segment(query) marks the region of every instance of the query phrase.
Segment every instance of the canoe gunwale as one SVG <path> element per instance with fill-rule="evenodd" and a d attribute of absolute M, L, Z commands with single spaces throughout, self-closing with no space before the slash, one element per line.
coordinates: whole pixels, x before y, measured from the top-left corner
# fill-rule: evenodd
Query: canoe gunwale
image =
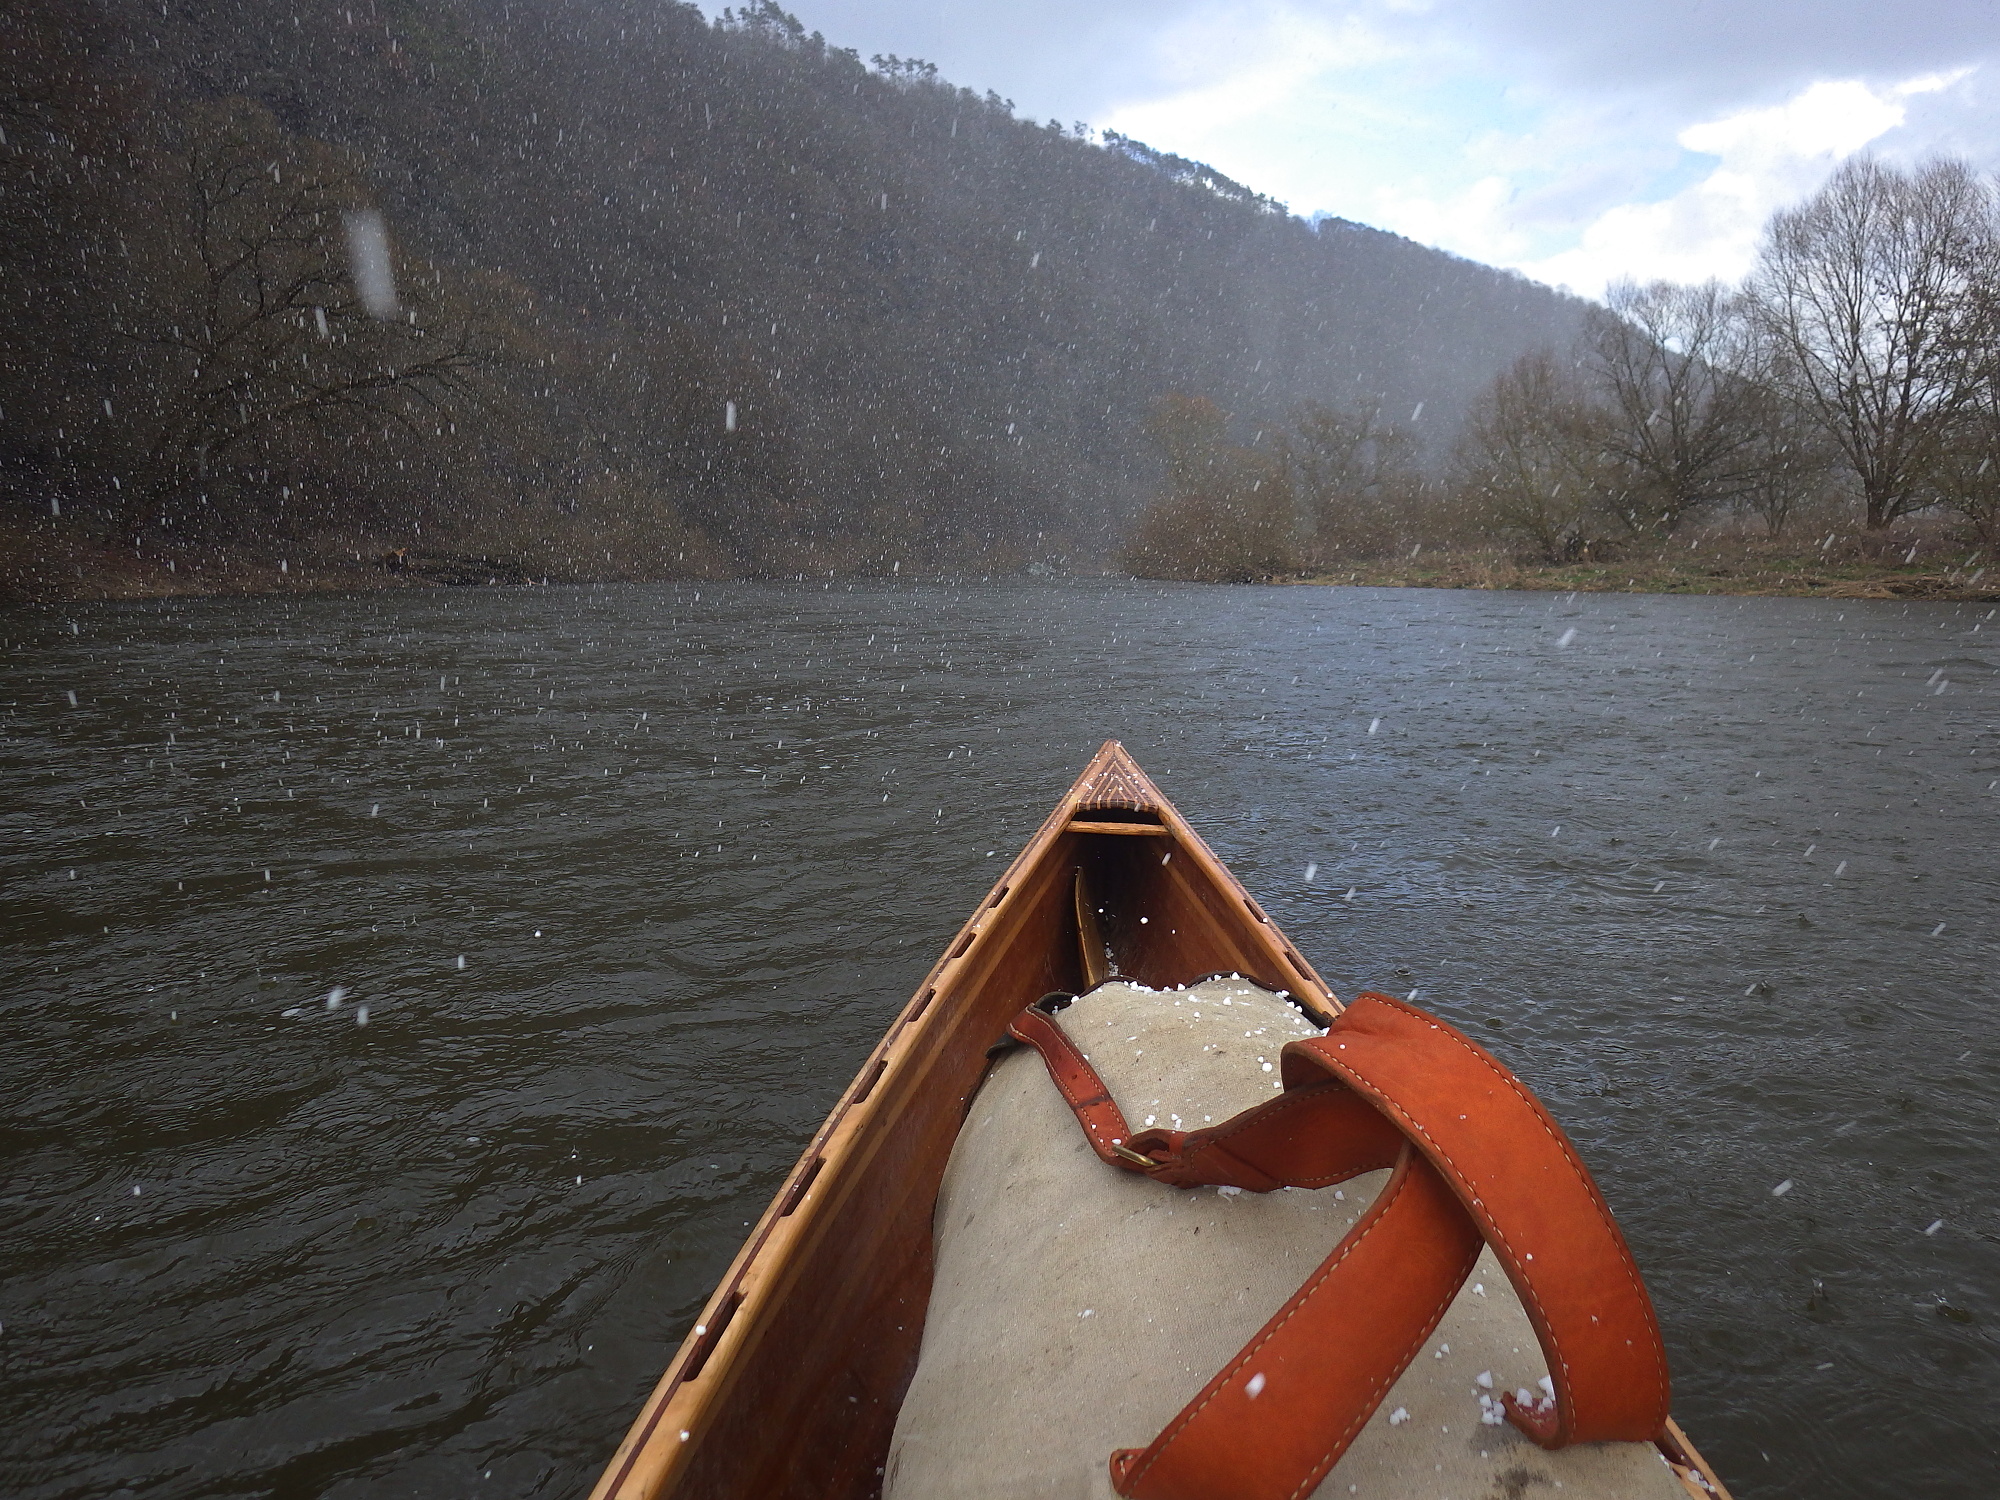
<path fill-rule="evenodd" d="M 989 1034 L 973 1035 L 974 1015 L 1025 966 L 1015 948 L 1056 905 L 1065 910 L 1068 981 L 1043 987 L 1083 989 L 1074 872 L 1143 870 L 1158 913 L 1172 909 L 1203 927 L 1194 950 L 1289 998 L 1323 1027 L 1344 1009 L 1329 987 L 1116 741 L 1107 741 L 949 942 L 810 1139 L 674 1354 L 592 1491 L 592 1500 L 650 1500 L 672 1494 L 733 1497 L 782 1493 L 862 1497 L 880 1491 L 872 1455 L 839 1454 L 837 1485 L 795 1463 L 774 1487 L 769 1454 L 737 1457 L 738 1472 L 719 1476 L 700 1439 L 719 1419 L 742 1416 L 731 1403 L 768 1330 L 797 1315 L 787 1300 L 817 1254 L 824 1257 L 850 1199 L 866 1206 L 882 1196 L 881 1173 L 870 1174 L 882 1152 L 892 1153 L 883 1171 L 911 1171 L 910 1154 L 927 1145 L 896 1136 L 896 1118 L 921 1095 L 934 1116 L 958 1092 L 951 1133 L 964 1118 L 1008 1017 L 993 1014 Z M 913 1364 L 929 1282 L 931 1181 L 922 1205 L 921 1243 L 900 1244 L 903 1280 L 885 1305 L 916 1301 L 911 1322 L 879 1337 Z M 1728 1500 L 1727 1492 L 1677 1426 L 1668 1431 L 1701 1478 L 1673 1464 L 1694 1500 Z M 877 1360 L 871 1405 L 885 1406 L 891 1425 L 903 1389 Z M 933 1151 L 919 1176 L 942 1176 L 943 1157 Z M 873 1353 L 865 1350 L 847 1375 L 850 1386 Z M 1154 953 L 1173 949 L 1153 926 Z"/>
<path fill-rule="evenodd" d="M 688 1440 L 678 1440 L 662 1455 L 660 1434 L 686 1433 L 719 1393 L 688 1390 L 724 1354 L 723 1367 L 745 1341 L 752 1320 L 739 1317 L 756 1288 L 746 1286 L 768 1250 L 785 1249 L 773 1241 L 806 1239 L 830 1196 L 812 1190 L 832 1167 L 845 1165 L 836 1143 L 859 1134 L 870 1099 L 876 1099 L 892 1067 L 912 1057 L 929 1013 L 933 1027 L 944 1010 L 930 1011 L 934 1001 L 973 955 L 982 934 L 992 931 L 1025 875 L 1037 867 L 1062 835 L 1077 808 L 1074 787 L 992 885 L 861 1066 L 799 1158 L 697 1318 L 593 1492 L 593 1500 L 664 1493 L 671 1485 Z M 1093 769 L 1106 759 L 1109 743 L 1092 762 Z"/>

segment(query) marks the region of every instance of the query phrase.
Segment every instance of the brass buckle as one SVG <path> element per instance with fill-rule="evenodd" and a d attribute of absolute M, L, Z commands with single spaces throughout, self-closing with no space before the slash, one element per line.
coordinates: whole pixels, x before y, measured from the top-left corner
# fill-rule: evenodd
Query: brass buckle
<path fill-rule="evenodd" d="M 1143 1168 L 1150 1169 L 1158 1167 L 1160 1163 L 1149 1157 L 1133 1150 L 1121 1143 L 1114 1143 L 1111 1147 L 1112 1152 L 1121 1159 Z"/>

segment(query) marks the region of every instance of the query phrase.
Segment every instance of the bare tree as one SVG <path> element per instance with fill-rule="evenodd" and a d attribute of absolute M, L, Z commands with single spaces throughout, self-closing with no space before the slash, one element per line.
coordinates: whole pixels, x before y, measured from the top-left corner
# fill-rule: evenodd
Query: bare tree
<path fill-rule="evenodd" d="M 2000 544 L 2000 349 L 1989 345 L 1989 356 L 1973 397 L 1960 411 L 1926 476 L 1928 494 L 1938 503 L 1961 515 L 1977 538 L 1986 545 Z"/>
<path fill-rule="evenodd" d="M 1960 514 L 1979 541 L 1990 546 L 2000 543 L 2000 414 L 1988 409 L 1962 425 L 1957 438 L 1941 461 L 1932 467 L 1930 487 L 1937 502 Z"/>
<path fill-rule="evenodd" d="M 1296 565 L 1296 521 L 1287 465 L 1277 457 L 1226 442 L 1227 415 L 1210 400 L 1172 392 L 1158 403 L 1146 426 L 1166 462 L 1167 488 L 1142 517 L 1126 550 L 1126 562 L 1139 576 L 1239 583 L 1287 571 Z"/>
<path fill-rule="evenodd" d="M 1464 502 L 1494 530 L 1524 543 L 1546 561 L 1568 561 L 1589 553 L 1593 526 L 1606 500 L 1623 498 L 1619 464 L 1609 451 L 1606 414 L 1590 400 L 1575 370 L 1546 350 L 1526 356 L 1499 377 L 1473 405 L 1460 441 L 1456 463 Z"/>
<path fill-rule="evenodd" d="M 1761 394 L 1746 376 L 1746 328 L 1738 298 L 1716 281 L 1692 287 L 1658 281 L 1642 287 L 1628 281 L 1610 287 L 1607 308 L 1592 308 L 1586 316 L 1582 347 L 1586 371 L 1595 378 L 1616 417 L 1606 432 L 1606 451 L 1630 473 L 1626 512 L 1635 528 L 1673 534 L 1690 516 L 1741 497 L 1753 484 L 1760 461 L 1759 433 L 1752 414 Z"/>
<path fill-rule="evenodd" d="M 1749 438 L 1744 477 L 1732 500 L 1737 512 L 1758 517 L 1770 538 L 1778 538 L 1804 506 L 1846 490 L 1847 471 L 1841 455 L 1814 412 L 1795 399 L 1783 372 L 1784 357 L 1752 321 L 1737 354 L 1741 361 L 1740 421 Z"/>
<path fill-rule="evenodd" d="M 1991 189 L 1962 161 L 1935 161 L 1908 173 L 1869 158 L 1848 160 L 1811 201 L 1773 216 L 1748 290 L 1755 318 L 1775 355 L 1774 373 L 1787 393 L 1814 415 L 1856 478 L 1869 528 L 1880 529 L 1931 500 L 1924 481 L 1975 394 L 1984 340 L 1972 325 L 1982 316 L 1979 282 L 1991 260 L 1995 203 Z"/>
<path fill-rule="evenodd" d="M 1961 331 L 1974 372 L 1969 396 L 1952 422 L 1927 473 L 1928 489 L 1937 502 L 1958 513 L 1984 545 L 2000 544 L 2000 234 L 1986 245 L 1988 258 L 1973 282 L 1972 313 L 1961 321 Z"/>
<path fill-rule="evenodd" d="M 1777 539 L 1804 506 L 1838 489 L 1842 466 L 1839 455 L 1812 417 L 1777 391 L 1763 387 L 1747 418 L 1755 433 L 1754 465 L 1735 502 L 1761 520 L 1769 537 Z"/>
<path fill-rule="evenodd" d="M 1304 403 L 1294 415 L 1292 431 L 1280 445 L 1296 478 L 1296 488 L 1313 534 L 1313 547 L 1321 562 L 1375 528 L 1418 489 L 1415 440 L 1408 432 L 1383 419 L 1379 400 L 1340 410 L 1315 402 Z"/>
<path fill-rule="evenodd" d="M 348 261 L 343 217 L 364 201 L 364 186 L 352 164 L 332 148 L 285 134 L 260 107 L 238 99 L 193 112 L 185 154 L 170 163 L 151 258 L 136 269 L 130 313 L 119 325 L 148 374 L 133 466 L 137 471 L 118 518 L 132 536 L 164 521 L 168 508 L 244 447 L 288 429 L 340 423 L 433 433 L 451 418 L 451 402 L 470 396 L 469 378 L 490 359 L 464 327 L 440 333 L 427 326 L 415 304 L 393 320 L 370 315 Z"/>

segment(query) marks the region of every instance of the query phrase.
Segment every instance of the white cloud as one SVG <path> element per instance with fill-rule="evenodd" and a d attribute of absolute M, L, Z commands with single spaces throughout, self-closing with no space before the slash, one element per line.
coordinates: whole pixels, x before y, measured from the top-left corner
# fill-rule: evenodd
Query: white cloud
<path fill-rule="evenodd" d="M 1839 161 L 1859 150 L 1899 141 L 1917 95 L 1945 95 L 1978 72 L 1971 66 L 1890 82 L 1827 78 L 1793 90 L 1778 101 L 1688 118 L 1662 97 L 1584 97 L 1501 80 L 1434 15 L 1329 16 L 1294 4 L 1269 3 L 1244 11 L 1186 13 L 1154 34 L 1147 73 L 1168 83 L 1158 94 L 1115 110 L 1105 124 L 1157 146 L 1202 160 L 1301 211 L 1322 209 L 1593 296 L 1615 279 L 1736 280 L 1748 271 L 1768 215 L 1816 190 Z"/>
<path fill-rule="evenodd" d="M 1780 106 L 1746 112 L 1683 129 L 1677 142 L 1687 150 L 1717 158 L 1715 168 L 1699 181 L 1662 201 L 1612 206 L 1584 228 L 1574 248 L 1519 267 L 1528 274 L 1595 295 L 1612 279 L 1737 280 L 1750 268 L 1761 228 L 1772 210 L 1809 193 L 1839 161 L 1902 122 L 1902 107 L 1857 82 L 1817 83 Z"/>
<path fill-rule="evenodd" d="M 1287 93 L 1328 70 L 1380 67 L 1395 58 L 1398 51 L 1385 35 L 1356 15 L 1324 15 L 1276 0 L 1250 6 L 1194 12 L 1162 27 L 1150 42 L 1152 74 L 1193 97 L 1219 91 L 1247 102 L 1257 101 L 1259 88 Z"/>
<path fill-rule="evenodd" d="M 1986 0 L 1743 0 L 1691 19 L 1679 0 L 1251 0 L 1103 0 L 1086 10 L 1045 0 L 795 0 L 837 44 L 932 57 L 953 80 L 1022 99 L 1025 114 L 1091 121 L 1210 165 L 1301 212 L 1324 210 L 1593 294 L 1614 277 L 1733 278 L 1747 268 L 1768 213 L 1811 193 L 1842 158 L 1864 148 L 1905 162 L 1939 150 L 2000 168 L 2000 65 L 2000 13 Z"/>
<path fill-rule="evenodd" d="M 1948 76 L 1930 75 L 1879 90 L 1854 80 L 1816 82 L 1780 105 L 1744 111 L 1687 127 L 1676 138 L 1681 148 L 1716 160 L 1708 175 L 1660 201 L 1614 205 L 1583 228 L 1574 247 L 1540 259 L 1511 262 L 1526 274 L 1594 296 L 1616 278 L 1737 281 L 1751 269 L 1763 225 L 1775 210 L 1801 200 L 1819 187 L 1839 162 L 1904 124 L 1907 97 L 1946 89 L 1972 70 Z"/>
<path fill-rule="evenodd" d="M 1104 126 L 1176 152 L 1198 142 L 1205 160 L 1234 176 L 1233 168 L 1258 177 L 1253 185 L 1286 201 L 1310 179 L 1295 172 L 1297 147 L 1323 155 L 1330 125 L 1313 101 L 1357 70 L 1381 74 L 1400 61 L 1398 49 L 1381 31 L 1355 16 L 1325 17 L 1279 2 L 1229 13 L 1197 12 L 1163 27 L 1151 40 L 1148 73 L 1168 86 L 1162 91 L 1112 109 Z"/>
<path fill-rule="evenodd" d="M 1409 185 L 1455 154 L 1466 140 L 1509 111 L 1491 81 L 1467 78 L 1447 39 L 1403 11 L 1327 13 L 1326 6 L 1270 0 L 1257 5 L 1195 11 L 1162 26 L 1150 39 L 1144 74 L 1163 83 L 1110 110 L 1102 124 L 1162 148 L 1200 159 L 1303 212 L 1324 208 L 1354 218 L 1391 184 Z"/>
<path fill-rule="evenodd" d="M 1387 189 L 1376 195 L 1371 222 L 1417 241 L 1497 264 L 1514 265 L 1530 252 L 1529 238 L 1514 220 L 1515 186 L 1506 176 L 1492 175 L 1480 178 L 1453 195 L 1439 199 Z"/>

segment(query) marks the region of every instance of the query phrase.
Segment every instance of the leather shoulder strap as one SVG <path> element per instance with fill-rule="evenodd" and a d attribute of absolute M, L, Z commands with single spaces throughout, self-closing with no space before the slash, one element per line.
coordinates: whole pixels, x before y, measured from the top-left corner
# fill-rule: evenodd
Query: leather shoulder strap
<path fill-rule="evenodd" d="M 1087 1141 L 1102 1160 L 1111 1165 L 1127 1165 L 1119 1151 L 1131 1133 L 1118 1105 L 1084 1054 L 1039 1003 L 1021 1012 L 1009 1025 L 1007 1036 L 1034 1047 L 1041 1056 L 1051 1078 L 1083 1128 Z"/>
<path fill-rule="evenodd" d="M 1113 1486 L 1135 1500 L 1202 1500 L 1224 1493 L 1252 1500 L 1296 1500 L 1323 1479 L 1437 1324 L 1473 1265 L 1482 1239 L 1494 1248 L 1532 1319 L 1550 1368 L 1556 1396 L 1525 1407 L 1506 1397 L 1509 1418 L 1544 1447 L 1603 1440 L 1657 1440 L 1666 1429 L 1669 1380 L 1655 1316 L 1621 1233 L 1571 1144 L 1531 1093 L 1489 1054 L 1447 1024 L 1382 994 L 1362 994 L 1322 1037 L 1289 1043 L 1283 1052 L 1285 1094 L 1201 1132 L 1145 1131 L 1126 1137 L 1123 1117 L 1094 1070 L 1052 1020 L 1036 1011 L 1019 1018 L 1009 1033 L 1037 1048 L 1103 1160 L 1174 1186 L 1229 1184 L 1255 1191 L 1323 1186 L 1389 1165 L 1396 1170 L 1374 1205 L 1303 1287 L 1145 1450 L 1120 1450 L 1111 1459 Z"/>
<path fill-rule="evenodd" d="M 1658 1436 L 1668 1416 L 1669 1375 L 1655 1312 L 1623 1234 L 1571 1142 L 1535 1096 L 1504 1066 L 1465 1035 L 1403 1001 L 1368 993 L 1347 1009 L 1326 1036 L 1289 1044 L 1283 1056 L 1287 1084 L 1337 1078 L 1397 1125 L 1445 1179 L 1509 1276 L 1539 1335 L 1555 1388 L 1555 1400 L 1509 1411 L 1514 1422 L 1544 1446 Z"/>

